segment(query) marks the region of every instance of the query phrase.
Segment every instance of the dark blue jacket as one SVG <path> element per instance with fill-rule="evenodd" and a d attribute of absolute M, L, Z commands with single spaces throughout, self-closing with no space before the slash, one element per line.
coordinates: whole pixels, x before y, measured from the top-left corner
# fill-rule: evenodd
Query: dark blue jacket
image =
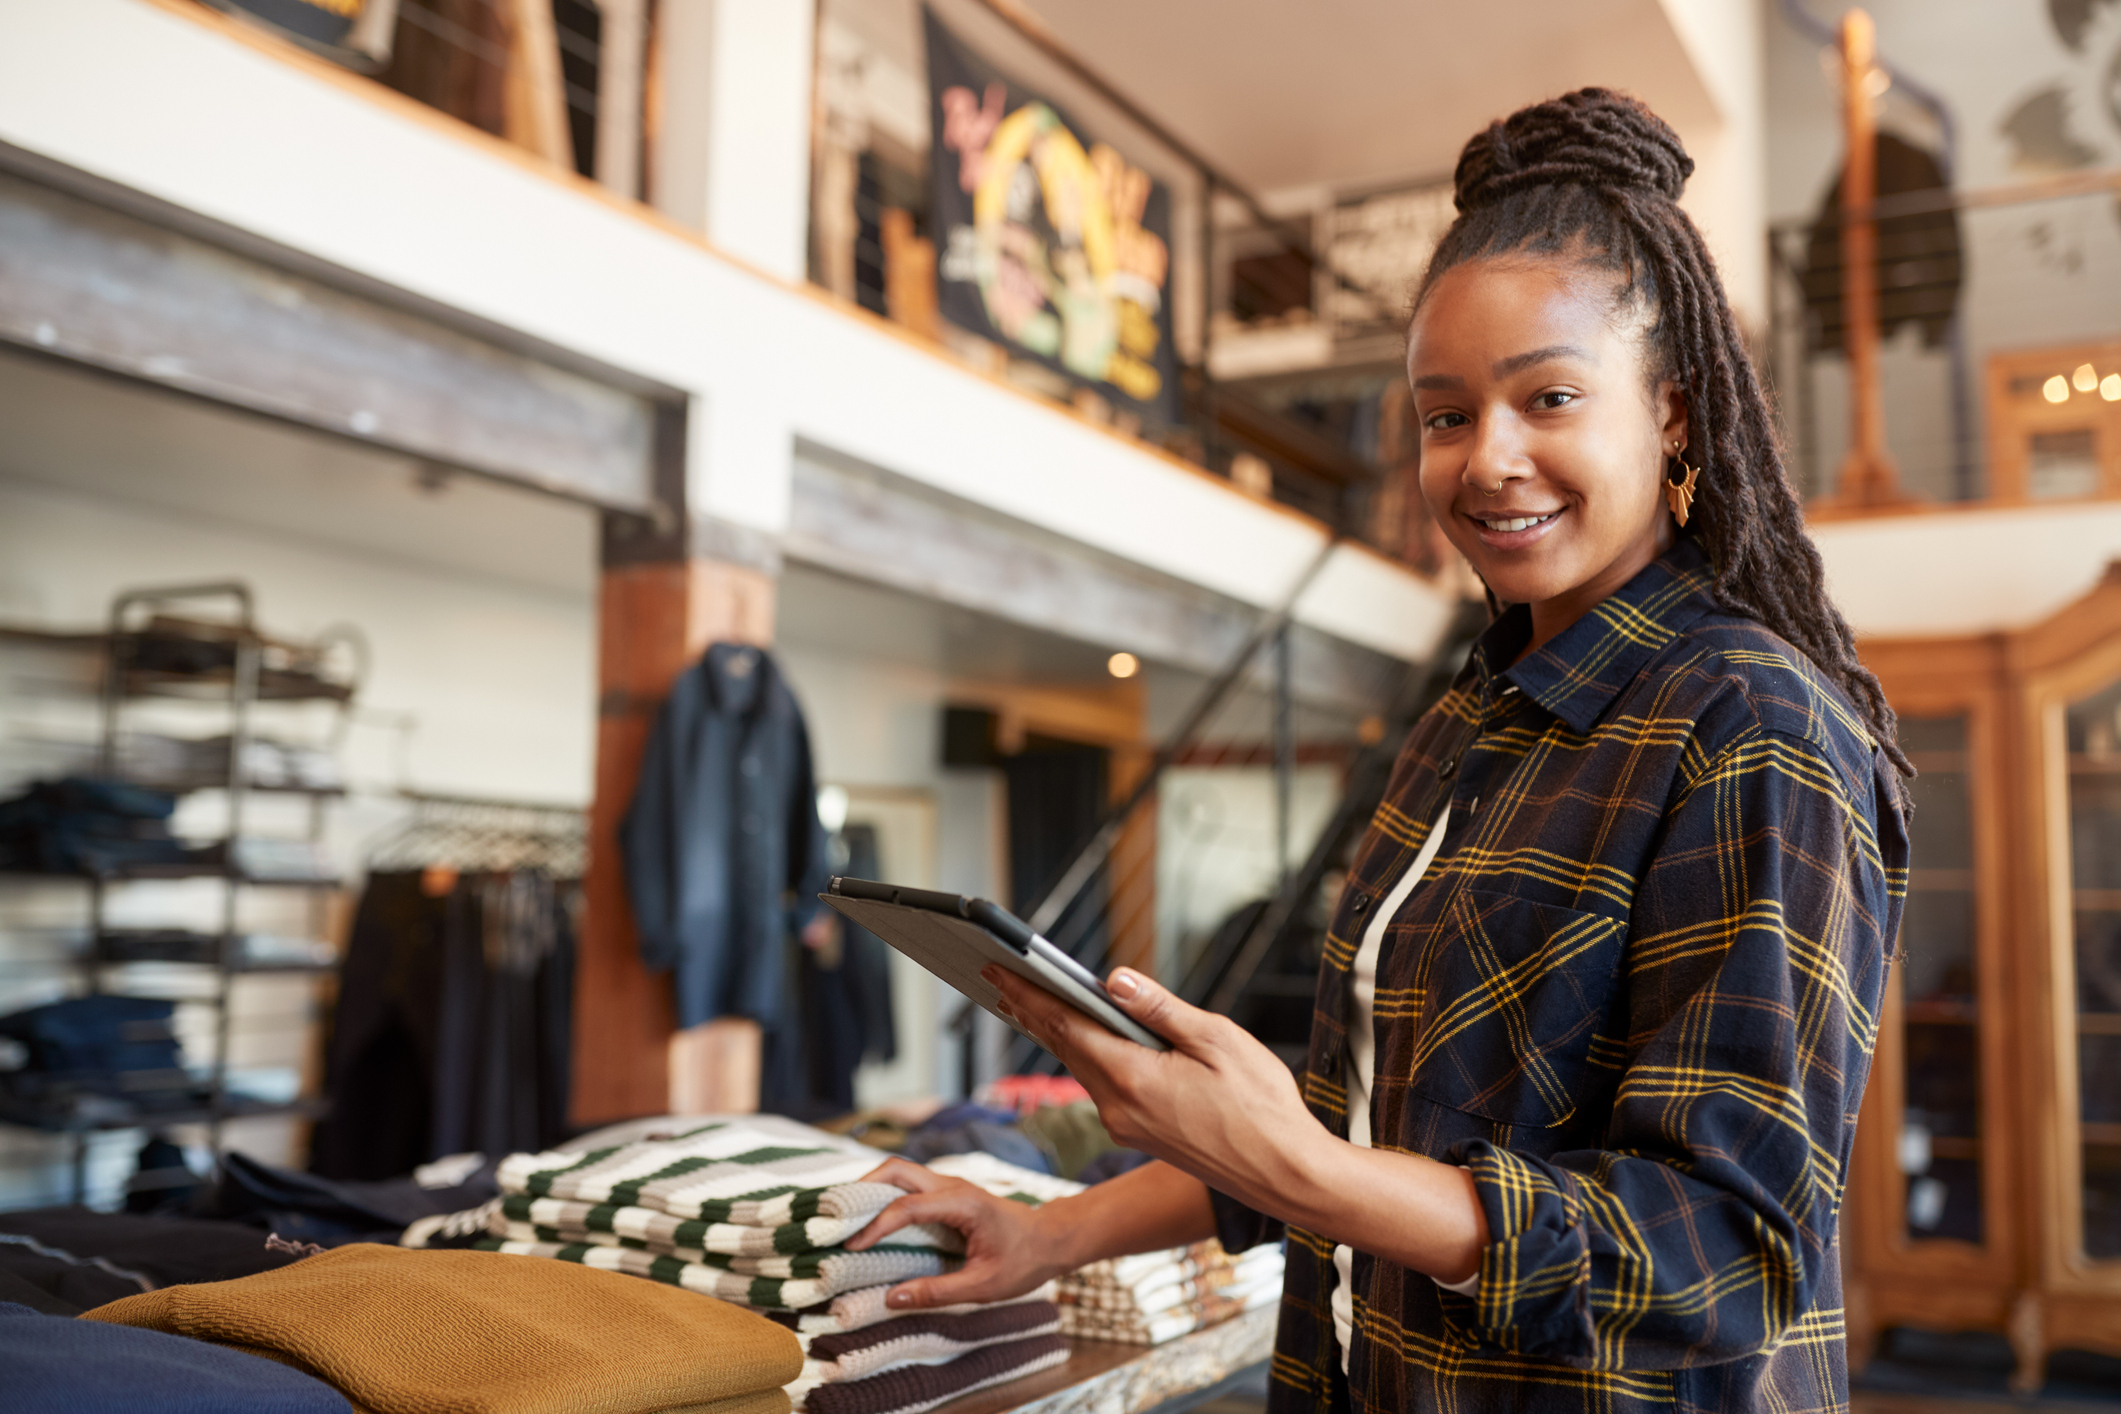
<path fill-rule="evenodd" d="M 620 840 L 643 960 L 652 972 L 673 971 L 679 1027 L 734 1014 L 775 1026 L 786 1015 L 786 933 L 813 916 L 829 870 L 825 837 L 817 816 L 810 747 L 801 711 L 769 655 L 745 644 L 716 644 L 676 681 L 650 737 L 633 801 L 620 828 Z"/>

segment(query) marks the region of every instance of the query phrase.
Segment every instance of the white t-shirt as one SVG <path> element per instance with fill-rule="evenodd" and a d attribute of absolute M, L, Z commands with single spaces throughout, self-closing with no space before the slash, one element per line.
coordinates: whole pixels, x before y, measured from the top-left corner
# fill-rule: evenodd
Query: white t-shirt
<path fill-rule="evenodd" d="M 1451 811 L 1447 802 L 1414 861 L 1372 915 L 1352 965 L 1346 1031 L 1351 1064 L 1346 1087 L 1349 1142 L 1366 1148 L 1372 1145 L 1369 1106 L 1375 1063 L 1374 1007 L 1378 961 L 1386 929 L 1421 880 L 1441 847 Z M 1334 1247 L 1335 1282 L 1330 1305 L 1344 1375 L 1347 1371 L 1353 1330 L 1352 1287 L 1352 1249 L 1344 1244 Z M 1478 1273 L 1464 1281 L 1445 1288 L 1469 1296 L 1477 1290 Z"/>

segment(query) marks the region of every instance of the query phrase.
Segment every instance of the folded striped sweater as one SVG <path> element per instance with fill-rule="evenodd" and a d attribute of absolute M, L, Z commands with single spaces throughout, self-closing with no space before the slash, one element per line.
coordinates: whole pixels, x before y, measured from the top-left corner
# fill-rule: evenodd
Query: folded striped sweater
<path fill-rule="evenodd" d="M 799 1405 L 808 1414 L 918 1414 L 957 1397 L 1061 1365 L 1070 1355 L 1066 1341 L 1060 1334 L 1043 1334 L 981 1346 L 945 1363 L 903 1365 L 863 1379 L 823 1383 L 804 1390 Z"/>
<path fill-rule="evenodd" d="M 791 1397 L 800 1403 L 811 1389 L 823 1384 L 860 1380 L 905 1366 L 946 1364 L 973 1350 L 1035 1336 L 1052 1335 L 1060 1332 L 1060 1311 L 1052 1302 L 1018 1302 L 951 1314 L 925 1312 L 885 1322 L 861 1331 L 814 1337 L 800 1379 L 788 1387 Z"/>
<path fill-rule="evenodd" d="M 708 1253 L 700 1260 L 689 1260 L 628 1246 L 487 1237 L 474 1244 L 481 1250 L 542 1257 L 643 1277 L 743 1305 L 784 1310 L 799 1310 L 824 1304 L 843 1292 L 888 1285 L 913 1278 L 939 1274 L 957 1263 L 932 1250 L 880 1246 L 861 1252 L 830 1251 L 785 1257 L 743 1258 Z"/>
<path fill-rule="evenodd" d="M 806 1352 L 811 1341 L 823 1336 L 864 1330 L 877 1324 L 904 1319 L 906 1313 L 888 1308 L 884 1301 L 889 1288 L 880 1286 L 860 1289 L 835 1296 L 824 1306 L 802 1310 L 759 1310 L 760 1314 L 795 1331 Z M 931 1309 L 926 1315 L 953 1315 L 1027 1302 L 1053 1302 L 1056 1295 L 1056 1284 L 1049 1282 L 1021 1297 L 1003 1303 L 965 1303 Z"/>
<path fill-rule="evenodd" d="M 790 1256 L 834 1247 L 866 1226 L 875 1213 L 859 1213 L 853 1217 L 816 1217 L 771 1227 L 680 1218 L 646 1207 L 507 1194 L 487 1222 L 490 1234 L 520 1240 L 591 1242 L 611 1238 L 652 1251 L 690 1257 L 701 1252 L 746 1257 Z M 963 1237 L 954 1230 L 936 1225 L 914 1225 L 892 1233 L 891 1246 L 962 1252 Z M 537 1228 L 534 1238 L 519 1229 Z"/>
<path fill-rule="evenodd" d="M 813 1245 L 830 1245 L 858 1228 L 904 1192 L 890 1185 L 859 1181 L 875 1166 L 875 1159 L 825 1144 L 810 1145 L 736 1121 L 717 1120 L 666 1135 L 580 1152 L 559 1151 L 511 1155 L 499 1165 L 496 1178 L 503 1194 L 623 1207 L 639 1207 L 705 1223 L 769 1229 L 832 1220 L 815 1230 Z"/>

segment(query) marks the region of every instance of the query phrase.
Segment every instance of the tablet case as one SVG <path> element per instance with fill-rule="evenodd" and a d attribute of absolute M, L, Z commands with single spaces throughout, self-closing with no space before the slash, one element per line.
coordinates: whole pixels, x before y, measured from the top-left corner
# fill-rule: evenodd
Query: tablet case
<path fill-rule="evenodd" d="M 819 899 L 839 913 L 873 933 L 1003 1021 L 1010 1021 L 997 1009 L 1001 993 L 978 974 L 986 965 L 999 965 L 1055 995 L 1123 1037 L 1158 1051 L 1170 1049 L 1169 1044 L 1118 1009 L 1098 986 L 1094 991 L 1039 952 L 1052 947 L 1018 920 L 988 901 L 837 877 Z"/>

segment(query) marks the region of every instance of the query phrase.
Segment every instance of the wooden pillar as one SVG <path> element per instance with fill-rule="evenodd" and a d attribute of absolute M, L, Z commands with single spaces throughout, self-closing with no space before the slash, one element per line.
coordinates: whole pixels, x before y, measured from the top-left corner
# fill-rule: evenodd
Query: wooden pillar
<path fill-rule="evenodd" d="M 511 35 L 504 89 L 504 122 L 507 139 L 558 165 L 571 169 L 574 163 L 556 27 L 549 0 L 508 0 L 501 10 Z"/>
<path fill-rule="evenodd" d="M 678 1033 L 669 977 L 649 975 L 641 961 L 618 848 L 617 827 L 632 799 L 648 737 L 673 680 L 714 641 L 770 644 L 775 614 L 775 579 L 765 570 L 692 555 L 683 512 L 660 528 L 630 517 L 607 520 L 599 609 L 599 703 L 595 793 L 590 813 L 590 852 L 576 970 L 571 1119 L 584 1126 L 661 1113 L 743 1112 L 757 1108 L 760 1040 L 756 1023 L 733 1017 Z M 667 505 L 683 506 L 684 417 L 674 409 L 658 425 L 658 481 Z"/>
<path fill-rule="evenodd" d="M 1841 212 L 1842 289 L 1850 383 L 1851 445 L 1839 471 L 1835 501 L 1852 508 L 1894 505 L 1906 500 L 1885 441 L 1881 378 L 1878 359 L 1877 234 L 1873 210 L 1876 200 L 1876 98 L 1882 73 L 1875 65 L 1875 31 L 1871 18 L 1861 9 L 1851 9 L 1843 16 L 1840 44 L 1846 155 L 1840 198 Z"/>

